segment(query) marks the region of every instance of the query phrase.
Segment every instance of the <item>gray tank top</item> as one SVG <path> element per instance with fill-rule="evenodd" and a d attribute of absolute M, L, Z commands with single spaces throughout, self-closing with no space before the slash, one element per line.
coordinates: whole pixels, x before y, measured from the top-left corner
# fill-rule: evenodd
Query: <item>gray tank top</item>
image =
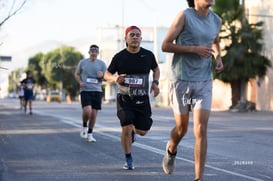
<path fill-rule="evenodd" d="M 221 25 L 221 21 L 220 17 L 213 12 L 209 10 L 208 15 L 204 17 L 197 14 L 193 8 L 189 8 L 184 11 L 185 17 L 185 23 L 184 27 L 182 31 L 179 35 L 176 40 L 176 44 L 180 45 L 189 46 L 198 46 L 202 45 L 211 47 L 220 30 Z M 200 55 L 189 53 L 175 53 L 172 60 L 171 64 L 172 68 L 172 79 L 175 80 L 200 81 L 212 80 L 213 76 L 212 71 L 212 57 L 206 58 L 198 56 Z"/>

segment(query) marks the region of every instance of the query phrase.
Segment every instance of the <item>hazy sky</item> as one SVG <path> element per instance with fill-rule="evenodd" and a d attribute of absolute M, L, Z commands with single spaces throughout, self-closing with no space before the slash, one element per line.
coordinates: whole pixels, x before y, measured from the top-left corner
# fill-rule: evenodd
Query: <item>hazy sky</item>
<path fill-rule="evenodd" d="M 0 30 L 0 43 L 3 43 L 0 47 L 0 54 L 11 54 L 16 51 L 47 40 L 57 40 L 62 42 L 75 40 L 82 37 L 87 37 L 92 35 L 97 27 L 102 26 L 109 26 L 122 25 L 126 26 L 134 24 L 140 26 L 152 26 L 156 25 L 161 26 L 169 26 L 177 13 L 187 7 L 186 0 L 103 0 L 28 0 L 22 11 L 6 22 Z M 2 18 L 4 12 L 0 13 Z"/>

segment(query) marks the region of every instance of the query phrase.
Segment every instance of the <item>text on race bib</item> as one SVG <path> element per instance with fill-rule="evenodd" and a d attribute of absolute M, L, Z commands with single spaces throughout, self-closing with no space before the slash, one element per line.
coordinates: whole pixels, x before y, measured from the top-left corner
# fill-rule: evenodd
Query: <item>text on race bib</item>
<path fill-rule="evenodd" d="M 88 78 L 87 77 L 86 82 L 92 84 L 97 84 L 98 83 L 98 79 L 94 78 Z"/>
<path fill-rule="evenodd" d="M 134 85 L 142 85 L 143 83 L 143 79 L 141 78 L 125 78 L 125 84 Z"/>

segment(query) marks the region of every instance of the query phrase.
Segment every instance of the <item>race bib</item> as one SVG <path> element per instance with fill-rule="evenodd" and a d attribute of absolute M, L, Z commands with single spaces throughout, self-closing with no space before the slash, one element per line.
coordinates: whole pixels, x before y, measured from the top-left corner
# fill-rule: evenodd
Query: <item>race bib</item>
<path fill-rule="evenodd" d="M 32 83 L 28 83 L 26 87 L 28 88 L 26 89 L 32 89 L 33 88 L 33 84 Z"/>
<path fill-rule="evenodd" d="M 143 87 L 144 83 L 144 82 L 143 78 L 137 78 L 131 77 L 127 77 L 126 76 L 125 81 L 124 83 L 128 85 L 130 86 L 128 87 Z"/>
<path fill-rule="evenodd" d="M 121 84 L 119 88 L 120 92 L 124 94 L 128 94 L 130 96 L 140 96 L 147 95 L 148 93 L 148 78 L 149 74 L 131 74 L 129 75 L 125 75 L 127 76 L 123 79 L 125 80 L 123 84 Z"/>
<path fill-rule="evenodd" d="M 98 79 L 94 78 L 87 78 L 86 81 L 87 83 L 92 84 L 98 84 Z"/>

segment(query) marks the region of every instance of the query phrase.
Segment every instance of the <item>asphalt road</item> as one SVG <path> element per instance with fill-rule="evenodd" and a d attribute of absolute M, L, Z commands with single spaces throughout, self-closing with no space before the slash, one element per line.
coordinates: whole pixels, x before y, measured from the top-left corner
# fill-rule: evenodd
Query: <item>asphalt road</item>
<path fill-rule="evenodd" d="M 75 102 L 71 104 L 61 103 L 49 103 L 34 101 L 33 106 L 33 115 L 24 114 L 19 108 L 18 99 L 1 99 L 0 104 L 0 181 L 79 181 L 83 180 L 98 181 L 182 181 L 192 181 L 194 176 L 193 159 L 193 149 L 192 118 L 187 135 L 179 145 L 176 163 L 176 169 L 173 175 L 165 175 L 162 170 L 161 163 L 165 150 L 165 145 L 168 140 L 170 131 L 174 124 L 171 108 L 153 108 L 153 115 L 154 123 L 150 133 L 143 137 L 137 136 L 137 140 L 133 145 L 133 156 L 136 169 L 132 171 L 123 170 L 124 158 L 120 143 L 120 125 L 116 116 L 114 104 L 103 105 L 103 109 L 99 113 L 94 131 L 94 135 L 97 140 L 97 143 L 86 143 L 79 135 L 81 124 L 81 108 L 79 103 Z M 212 111 L 210 119 L 208 133 L 209 145 L 205 172 L 203 180 L 208 181 L 273 181 L 273 112 L 265 112 L 233 113 L 226 111 Z"/>

